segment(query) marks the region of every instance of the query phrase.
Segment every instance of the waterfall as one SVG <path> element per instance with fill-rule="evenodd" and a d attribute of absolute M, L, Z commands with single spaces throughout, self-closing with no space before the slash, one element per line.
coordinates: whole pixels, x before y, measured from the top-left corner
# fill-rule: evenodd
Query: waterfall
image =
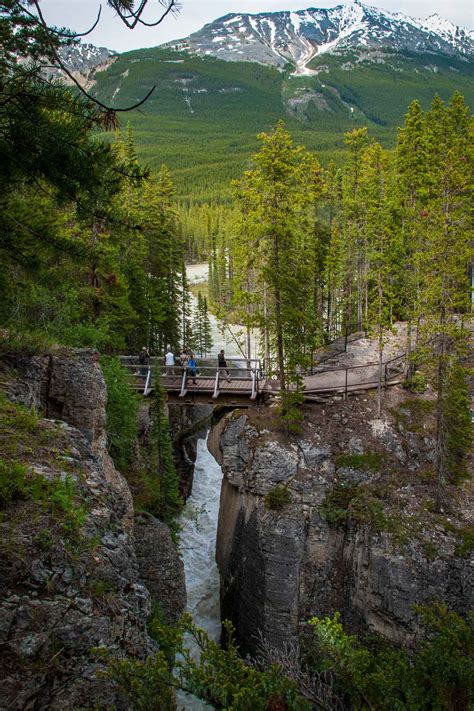
<path fill-rule="evenodd" d="M 179 522 L 182 527 L 181 534 L 181 552 L 185 571 L 187 595 L 187 611 L 191 614 L 196 625 L 204 629 L 213 640 L 219 641 L 221 630 L 220 607 L 220 586 L 218 569 L 215 560 L 217 530 L 222 473 L 219 465 L 207 449 L 207 435 L 205 439 L 198 439 L 197 452 L 192 492 L 180 517 Z M 178 694 L 178 708 L 188 711 L 198 711 L 211 708 L 199 700 L 186 694 Z M 188 644 L 192 649 L 192 643 L 189 639 Z"/>

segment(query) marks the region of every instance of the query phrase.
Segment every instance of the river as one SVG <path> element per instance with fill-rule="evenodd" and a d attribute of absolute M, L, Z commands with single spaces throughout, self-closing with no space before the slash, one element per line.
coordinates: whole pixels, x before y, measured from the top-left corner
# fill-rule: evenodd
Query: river
<path fill-rule="evenodd" d="M 212 338 L 213 342 L 212 355 L 216 355 L 221 349 L 224 349 L 227 357 L 241 358 L 245 356 L 242 351 L 246 354 L 246 334 L 244 326 L 234 325 L 231 328 L 235 338 L 230 335 L 229 329 L 226 329 L 224 336 L 219 328 L 219 322 L 211 312 L 210 317 Z M 201 263 L 197 264 L 187 265 L 186 272 L 189 285 L 193 287 L 200 285 L 207 287 L 209 272 L 209 267 L 207 263 Z M 257 329 L 252 329 L 251 336 L 251 358 L 258 358 L 259 340 L 259 334 Z M 191 303 L 194 308 L 197 304 L 197 297 L 191 292 Z M 239 349 L 236 340 L 239 342 L 242 350 Z"/>
<path fill-rule="evenodd" d="M 221 632 L 220 605 L 220 585 L 218 568 L 215 559 L 217 530 L 222 472 L 219 465 L 207 449 L 207 437 L 198 440 L 192 493 L 188 500 L 179 520 L 181 527 L 181 552 L 185 571 L 187 595 L 187 611 L 191 613 L 196 624 L 207 632 L 212 640 L 219 641 Z M 187 711 L 202 711 L 210 707 L 194 697 L 180 693 L 178 697 L 178 708 Z M 198 657 L 198 650 L 193 647 L 192 640 L 187 639 L 188 646 Z"/>

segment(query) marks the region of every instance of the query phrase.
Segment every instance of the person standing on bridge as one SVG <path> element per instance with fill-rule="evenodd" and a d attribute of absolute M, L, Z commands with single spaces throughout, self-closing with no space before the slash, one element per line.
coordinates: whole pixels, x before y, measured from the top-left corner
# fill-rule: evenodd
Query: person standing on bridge
<path fill-rule="evenodd" d="M 175 376 L 174 370 L 175 362 L 175 358 L 170 346 L 169 345 L 165 357 L 166 375 L 174 378 Z"/>
<path fill-rule="evenodd" d="M 196 384 L 197 366 L 197 361 L 196 361 L 193 353 L 191 353 L 189 359 L 187 363 L 188 375 L 193 378 L 193 384 Z"/>
<path fill-rule="evenodd" d="M 218 368 L 220 372 L 225 372 L 227 377 L 227 381 L 230 382 L 230 374 L 225 357 L 225 353 L 223 349 L 218 353 Z"/>
<path fill-rule="evenodd" d="M 189 357 L 188 353 L 184 347 L 183 348 L 179 358 L 183 372 L 187 371 L 188 360 L 189 362 Z"/>
<path fill-rule="evenodd" d="M 150 354 L 148 348 L 145 346 L 143 346 L 139 354 L 138 359 L 141 367 L 140 370 L 140 374 L 142 377 L 146 377 L 148 372 L 148 368 L 150 360 Z"/>

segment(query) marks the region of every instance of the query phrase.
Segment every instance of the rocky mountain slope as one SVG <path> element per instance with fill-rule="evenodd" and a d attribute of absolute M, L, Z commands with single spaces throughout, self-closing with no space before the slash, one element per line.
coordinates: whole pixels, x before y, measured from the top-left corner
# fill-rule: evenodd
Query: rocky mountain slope
<path fill-rule="evenodd" d="M 186 50 L 202 56 L 214 56 L 227 61 L 244 61 L 257 62 L 283 67 L 289 63 L 295 66 L 298 74 L 308 70 L 306 65 L 316 56 L 351 49 L 367 50 L 384 48 L 396 51 L 404 51 L 440 53 L 468 58 L 474 56 L 474 33 L 455 26 L 435 14 L 422 21 L 399 13 L 392 13 L 365 5 L 357 0 L 350 3 L 327 9 L 310 9 L 293 12 L 282 12 L 251 14 L 230 14 L 220 18 L 184 39 L 168 45 L 181 50 Z"/>
<path fill-rule="evenodd" d="M 84 43 L 80 42 L 71 45 L 62 47 L 59 52 L 61 59 L 67 68 L 80 83 L 86 88 L 90 88 L 94 83 L 94 76 L 97 71 L 104 71 L 111 65 L 117 56 L 117 53 L 104 47 L 98 47 L 89 43 Z M 60 76 L 66 84 L 72 84 L 70 78 L 60 70 L 48 68 L 45 74 L 56 77 Z"/>

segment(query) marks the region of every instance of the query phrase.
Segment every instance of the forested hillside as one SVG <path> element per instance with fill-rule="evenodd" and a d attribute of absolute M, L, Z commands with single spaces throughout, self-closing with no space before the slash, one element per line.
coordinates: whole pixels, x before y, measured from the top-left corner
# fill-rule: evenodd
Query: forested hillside
<path fill-rule="evenodd" d="M 250 62 L 227 62 L 211 57 L 202 57 L 155 47 L 120 55 L 108 70 L 96 75 L 95 94 L 105 101 L 125 105 L 142 97 L 156 84 L 156 89 L 143 110 L 130 116 L 140 157 L 155 169 L 165 162 L 173 172 L 178 195 L 187 201 L 230 201 L 229 181 L 238 176 L 256 147 L 256 134 L 271 127 L 278 119 L 284 118 L 295 140 L 316 151 L 326 166 L 331 158 L 340 164 L 344 151 L 343 132 L 356 127 L 369 126 L 372 134 L 386 147 L 395 147 L 395 128 L 401 124 L 406 108 L 415 97 L 426 109 L 437 92 L 446 101 L 457 88 L 468 99 L 474 92 L 474 69 L 471 63 L 461 58 L 388 51 L 380 51 L 377 58 L 362 58 L 352 50 L 337 55 L 325 54 L 312 60 L 310 67 L 319 73 L 311 76 L 292 76 L 292 67 L 286 71 Z"/>

